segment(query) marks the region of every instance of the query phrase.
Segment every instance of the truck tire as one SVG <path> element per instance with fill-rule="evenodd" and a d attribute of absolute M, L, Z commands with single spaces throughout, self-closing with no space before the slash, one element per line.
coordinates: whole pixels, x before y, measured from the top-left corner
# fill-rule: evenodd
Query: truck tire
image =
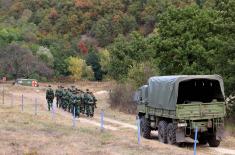
<path fill-rule="evenodd" d="M 163 143 L 167 143 L 167 122 L 163 120 L 159 122 L 158 127 L 158 135 L 159 141 Z"/>
<path fill-rule="evenodd" d="M 176 144 L 176 127 L 172 124 L 174 123 L 169 123 L 167 126 L 167 143 L 172 145 Z"/>
<path fill-rule="evenodd" d="M 151 131 L 150 122 L 143 116 L 140 121 L 140 130 L 141 136 L 143 136 L 145 138 L 150 139 L 151 135 L 150 137 Z"/>
<path fill-rule="evenodd" d="M 208 144 L 207 143 L 207 135 L 202 133 L 198 139 L 199 143 L 199 144 L 204 145 Z"/>
<path fill-rule="evenodd" d="M 208 142 L 210 147 L 218 147 L 220 145 L 220 141 L 216 139 L 216 136 L 214 135 L 210 136 L 208 136 Z"/>

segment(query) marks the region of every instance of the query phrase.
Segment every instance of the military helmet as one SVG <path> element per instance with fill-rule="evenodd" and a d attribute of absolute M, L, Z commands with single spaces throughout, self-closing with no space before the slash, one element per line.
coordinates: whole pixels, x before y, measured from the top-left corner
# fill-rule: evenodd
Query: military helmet
<path fill-rule="evenodd" d="M 51 85 L 48 85 L 48 87 L 51 87 Z"/>

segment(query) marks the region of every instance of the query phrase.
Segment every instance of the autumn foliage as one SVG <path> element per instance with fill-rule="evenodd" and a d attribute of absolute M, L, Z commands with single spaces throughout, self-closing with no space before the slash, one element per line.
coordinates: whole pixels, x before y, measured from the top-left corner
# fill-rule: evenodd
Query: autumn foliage
<path fill-rule="evenodd" d="M 83 9 L 87 8 L 91 8 L 93 5 L 91 1 L 87 0 L 75 0 L 75 6 Z"/>
<path fill-rule="evenodd" d="M 78 44 L 78 47 L 80 51 L 84 54 L 87 54 L 88 52 L 88 48 L 87 48 L 85 43 L 82 41 L 81 40 Z"/>

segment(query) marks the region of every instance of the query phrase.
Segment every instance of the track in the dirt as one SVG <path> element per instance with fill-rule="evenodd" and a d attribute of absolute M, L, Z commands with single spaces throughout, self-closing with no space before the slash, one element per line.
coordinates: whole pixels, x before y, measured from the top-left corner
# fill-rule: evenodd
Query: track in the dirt
<path fill-rule="evenodd" d="M 125 128 L 133 130 L 135 130 L 138 128 L 134 125 L 133 125 L 119 121 L 109 118 L 105 117 L 104 120 L 104 128 L 108 130 L 115 131 L 121 130 L 121 129 Z M 235 155 L 235 150 L 220 147 L 218 148 L 212 148 L 206 147 L 205 150 L 206 152 L 210 151 L 209 152 L 214 154 L 225 155 L 225 154 L 230 155 Z M 95 118 L 91 118 L 81 117 L 75 120 L 79 123 L 89 124 L 93 126 L 100 127 L 100 117 L 98 116 L 93 117 Z M 67 112 L 60 109 L 56 109 L 56 114 L 61 115 L 65 116 L 64 117 L 72 119 L 72 118 L 71 114 Z M 38 96 L 42 102 L 42 103 L 46 103 L 46 101 L 43 95 L 39 95 L 39 93 L 37 93 Z M 27 94 L 26 92 L 25 97 L 31 98 L 32 96 L 32 94 Z M 95 92 L 100 95 L 104 94 L 104 91 L 100 92 Z M 43 104 L 43 106 L 46 110 L 47 109 L 46 104 Z M 200 152 L 201 153 L 203 153 L 204 152 L 204 148 L 202 148 Z M 14 93 L 14 95 L 18 95 L 16 94 Z"/>

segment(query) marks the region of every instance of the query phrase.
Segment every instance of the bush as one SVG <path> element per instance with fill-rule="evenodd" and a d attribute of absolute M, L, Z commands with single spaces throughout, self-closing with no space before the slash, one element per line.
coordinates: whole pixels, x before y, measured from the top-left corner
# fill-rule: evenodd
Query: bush
<path fill-rule="evenodd" d="M 225 103 L 226 101 L 226 107 L 227 117 L 230 118 L 234 118 L 235 116 L 235 94 L 232 95 L 231 93 L 231 95 L 227 97 Z"/>
<path fill-rule="evenodd" d="M 82 78 L 90 80 L 94 80 L 94 73 L 91 66 L 84 65 L 82 71 Z"/>
<path fill-rule="evenodd" d="M 80 80 L 82 76 L 82 71 L 84 67 L 85 65 L 86 67 L 85 61 L 83 59 L 76 57 L 70 57 L 67 59 L 68 65 L 68 69 L 72 75 L 73 78 L 76 82 L 76 80 Z"/>
<path fill-rule="evenodd" d="M 111 108 L 113 108 L 118 109 L 123 112 L 130 114 L 136 114 L 136 105 L 133 100 L 134 91 L 135 91 L 133 87 L 131 85 L 127 84 L 117 84 L 114 89 L 111 91 L 110 96 L 110 103 L 109 101 Z"/>
<path fill-rule="evenodd" d="M 146 62 L 142 63 L 134 63 L 130 68 L 128 72 L 128 77 L 127 81 L 135 88 L 137 88 L 141 86 L 142 85 L 146 84 L 148 79 L 152 76 L 157 75 L 158 71 L 157 67 L 156 66 L 155 67 L 153 63 L 149 62 Z"/>

